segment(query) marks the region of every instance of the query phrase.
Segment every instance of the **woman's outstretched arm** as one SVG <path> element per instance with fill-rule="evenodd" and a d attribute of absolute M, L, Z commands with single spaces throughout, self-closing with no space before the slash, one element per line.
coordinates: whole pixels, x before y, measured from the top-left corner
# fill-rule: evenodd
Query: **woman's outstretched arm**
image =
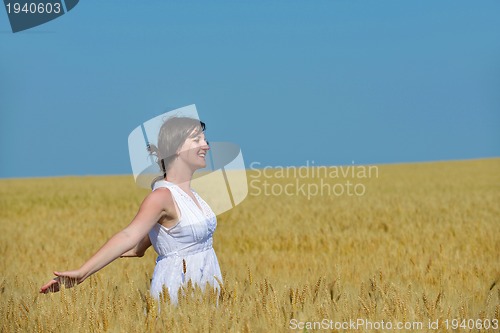
<path fill-rule="evenodd" d="M 163 217 L 172 218 L 172 209 L 174 206 L 170 191 L 166 190 L 162 191 L 154 191 L 147 196 L 143 202 L 137 214 L 130 224 L 112 237 L 88 260 L 78 269 L 63 272 L 55 271 L 56 277 L 41 287 L 40 293 L 57 292 L 60 288 L 60 284 L 64 284 L 67 287 L 71 287 L 82 282 L 91 275 L 104 267 L 123 254 L 130 250 L 142 240 L 158 220 Z"/>
<path fill-rule="evenodd" d="M 136 257 L 143 257 L 147 249 L 152 245 L 148 234 L 134 247 L 120 256 L 121 258 Z"/>

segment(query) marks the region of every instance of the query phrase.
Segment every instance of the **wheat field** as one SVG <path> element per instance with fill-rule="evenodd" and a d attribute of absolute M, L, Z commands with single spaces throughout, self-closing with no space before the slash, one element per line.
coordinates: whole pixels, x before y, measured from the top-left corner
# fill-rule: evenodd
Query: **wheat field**
<path fill-rule="evenodd" d="M 494 325 L 500 318 L 500 158 L 493 159 L 377 166 L 377 176 L 346 175 L 340 178 L 284 175 L 282 170 L 248 171 L 249 195 L 240 205 L 218 217 L 218 227 L 214 236 L 214 246 L 223 272 L 224 282 L 220 295 L 189 286 L 178 307 L 171 306 L 167 298 L 158 303 L 149 297 L 148 291 L 156 257 L 153 249 L 149 249 L 144 257 L 118 259 L 77 287 L 46 295 L 38 293 L 39 287 L 52 277 L 52 271 L 77 268 L 111 236 L 129 223 L 148 191 L 139 189 L 130 176 L 74 177 L 0 180 L 0 249 L 2 256 L 0 267 L 0 332 L 293 332 L 498 332 Z M 298 182 L 323 186 L 322 182 L 344 182 L 348 180 L 362 185 L 363 195 L 353 195 L 296 191 Z M 264 193 L 264 181 L 270 184 L 275 193 Z M 289 194 L 277 193 L 289 183 Z"/>

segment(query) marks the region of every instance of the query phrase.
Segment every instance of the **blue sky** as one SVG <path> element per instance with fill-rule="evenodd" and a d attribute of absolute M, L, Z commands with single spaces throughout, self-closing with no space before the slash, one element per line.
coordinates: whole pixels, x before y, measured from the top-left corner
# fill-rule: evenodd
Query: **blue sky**
<path fill-rule="evenodd" d="M 127 144 L 128 134 L 144 121 L 174 108 L 195 104 L 201 117 L 207 124 L 207 137 L 212 141 L 227 141 L 240 144 L 247 167 L 253 162 L 272 166 L 303 165 L 312 161 L 318 165 L 373 164 L 500 157 L 500 2 L 496 1 L 234 1 L 108 1 L 84 0 L 62 17 L 24 32 L 11 33 L 5 9 L 0 8 L 0 178 L 131 173 Z"/>

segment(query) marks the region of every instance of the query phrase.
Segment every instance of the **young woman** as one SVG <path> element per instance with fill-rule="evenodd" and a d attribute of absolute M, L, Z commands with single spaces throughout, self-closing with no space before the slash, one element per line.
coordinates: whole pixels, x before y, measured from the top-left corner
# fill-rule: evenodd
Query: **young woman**
<path fill-rule="evenodd" d="M 137 214 L 130 224 L 111 238 L 89 259 L 79 269 L 53 273 L 57 276 L 41 287 L 40 293 L 58 292 L 61 284 L 70 287 L 81 283 L 88 277 L 119 257 L 127 257 L 142 256 L 147 248 L 152 245 L 158 254 L 151 284 L 151 293 L 153 297 L 158 298 L 164 286 L 168 288 L 171 301 L 177 303 L 178 290 L 190 280 L 203 289 L 208 283 L 215 288 L 219 288 L 217 279 L 223 281 L 216 255 L 212 247 L 212 237 L 217 224 L 215 215 L 208 205 L 189 185 L 195 171 L 206 166 L 205 156 L 210 148 L 204 134 L 205 124 L 195 119 L 184 117 L 174 117 L 168 119 L 161 127 L 158 139 L 158 147 L 150 145 L 150 152 L 156 156 L 164 177 L 158 177 L 152 184 L 153 191 L 144 199 Z"/>

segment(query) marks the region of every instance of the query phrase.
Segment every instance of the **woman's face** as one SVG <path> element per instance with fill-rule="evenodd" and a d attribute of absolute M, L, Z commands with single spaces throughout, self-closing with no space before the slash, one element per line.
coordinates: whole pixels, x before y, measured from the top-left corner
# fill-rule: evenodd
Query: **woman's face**
<path fill-rule="evenodd" d="M 186 140 L 180 149 L 179 154 L 179 158 L 186 164 L 190 166 L 195 170 L 206 167 L 206 154 L 210 148 L 203 132 L 202 132 L 194 136 L 190 135 Z M 193 133 L 197 131 L 194 129 Z"/>

